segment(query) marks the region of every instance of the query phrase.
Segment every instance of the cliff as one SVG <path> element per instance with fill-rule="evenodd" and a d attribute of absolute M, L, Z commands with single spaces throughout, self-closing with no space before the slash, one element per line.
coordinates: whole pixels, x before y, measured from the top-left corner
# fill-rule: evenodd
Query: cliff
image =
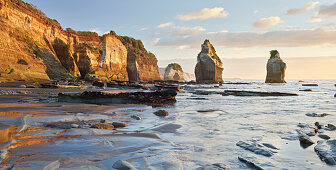
<path fill-rule="evenodd" d="M 162 79 L 160 78 L 159 69 L 157 63 L 158 61 L 154 54 L 146 50 L 141 40 L 137 40 L 133 38 L 125 36 L 120 36 L 116 35 L 112 30 L 110 34 L 117 36 L 118 39 L 126 46 L 127 50 L 127 72 L 129 77 L 129 81 L 147 81 L 158 80 Z"/>
<path fill-rule="evenodd" d="M 128 62 L 130 57 L 128 44 L 121 41 L 119 36 L 107 34 L 101 37 L 96 33 L 76 31 L 69 29 L 64 30 L 57 21 L 49 18 L 42 12 L 31 5 L 19 0 L 0 0 L 0 80 L 28 80 L 30 81 L 39 80 L 62 79 L 78 77 L 92 77 L 100 79 L 117 80 L 129 80 L 127 69 L 129 65 L 134 65 Z M 143 62 L 141 58 L 136 56 L 136 63 L 140 64 L 138 71 L 144 71 L 144 73 L 137 73 L 141 75 L 141 80 L 158 79 L 150 73 L 155 70 L 155 61 L 150 65 L 145 65 L 149 62 Z M 148 52 L 142 46 L 139 50 Z M 152 57 L 157 62 L 154 54 Z"/>
<path fill-rule="evenodd" d="M 270 51 L 271 56 L 267 63 L 266 69 L 267 69 L 266 83 L 286 83 L 285 78 L 286 64 L 280 57 L 280 55 L 278 51 L 277 50 L 274 50 Z"/>
<path fill-rule="evenodd" d="M 220 59 L 216 53 L 215 49 L 209 40 L 205 40 L 202 46 L 201 52 L 198 54 L 196 67 L 195 68 L 195 74 L 197 83 L 212 83 L 223 82 L 222 75 L 223 70 L 224 70 L 222 61 Z"/>
<path fill-rule="evenodd" d="M 164 76 L 164 80 L 170 80 L 179 81 L 184 80 L 184 73 L 181 66 L 179 64 L 175 63 L 172 63 L 170 64 L 166 67 Z"/>

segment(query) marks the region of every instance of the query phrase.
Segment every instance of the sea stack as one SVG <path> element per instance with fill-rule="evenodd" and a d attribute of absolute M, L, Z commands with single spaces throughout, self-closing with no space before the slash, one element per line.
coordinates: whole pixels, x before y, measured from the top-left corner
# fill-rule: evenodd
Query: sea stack
<path fill-rule="evenodd" d="M 196 82 L 199 83 L 214 83 L 223 82 L 222 75 L 223 70 L 224 70 L 222 61 L 221 60 L 216 53 L 215 49 L 209 40 L 205 40 L 203 44 L 202 45 L 202 49 L 197 58 L 197 63 L 195 69 Z"/>
<path fill-rule="evenodd" d="M 170 64 L 166 67 L 164 76 L 164 80 L 170 80 L 179 81 L 183 81 L 184 79 L 184 73 L 181 66 L 178 64 L 176 63 L 172 63 Z"/>
<path fill-rule="evenodd" d="M 280 55 L 278 51 L 277 50 L 273 50 L 271 51 L 270 52 L 271 56 L 267 63 L 267 72 L 266 83 L 286 83 L 285 78 L 286 65 L 280 57 Z"/>

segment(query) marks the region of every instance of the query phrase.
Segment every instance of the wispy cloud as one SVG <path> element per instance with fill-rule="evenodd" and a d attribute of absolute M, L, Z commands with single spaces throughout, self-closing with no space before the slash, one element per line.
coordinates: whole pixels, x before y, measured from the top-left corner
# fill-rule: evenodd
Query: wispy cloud
<path fill-rule="evenodd" d="M 307 12 L 312 9 L 317 5 L 320 3 L 318 2 L 311 2 L 309 3 L 305 6 L 301 8 L 294 8 L 290 9 L 287 11 L 287 15 L 294 15 L 303 13 Z"/>
<path fill-rule="evenodd" d="M 148 27 L 144 27 L 139 30 L 142 31 L 148 30 Z"/>
<path fill-rule="evenodd" d="M 226 12 L 224 8 L 217 7 L 213 8 L 205 8 L 198 12 L 191 13 L 183 15 L 178 15 L 177 19 L 184 21 L 195 20 L 199 19 L 200 20 L 205 20 L 213 18 L 225 18 L 229 15 L 227 11 Z"/>
<path fill-rule="evenodd" d="M 262 18 L 256 21 L 252 26 L 252 28 L 257 29 L 266 29 L 276 25 L 284 22 L 280 17 L 273 16 L 266 18 Z"/>
<path fill-rule="evenodd" d="M 89 31 L 94 32 L 95 32 L 99 35 L 103 35 L 105 33 L 99 28 L 94 28 Z"/>
<path fill-rule="evenodd" d="M 206 32 L 193 36 L 183 37 L 185 36 L 167 36 L 163 37 L 158 41 L 157 46 L 161 47 L 176 48 L 183 46 L 193 48 L 199 48 L 200 41 L 204 41 L 204 39 L 209 39 L 213 42 L 218 46 L 233 48 L 265 47 L 304 47 L 321 46 L 325 46 L 336 45 L 336 28 L 319 28 L 310 30 L 304 29 L 298 29 L 282 31 L 274 31 L 261 33 L 255 32 L 237 32 L 239 33 L 222 32 L 207 34 Z"/>
<path fill-rule="evenodd" d="M 316 13 L 312 16 L 311 17 L 307 22 L 310 23 L 319 23 L 323 21 L 323 19 L 319 17 L 319 15 L 320 14 Z"/>
<path fill-rule="evenodd" d="M 185 37 L 195 36 L 205 33 L 206 29 L 200 26 L 195 26 L 197 27 L 176 27 L 171 31 L 171 35 L 174 36 L 178 37 L 182 37 L 187 38 Z"/>
<path fill-rule="evenodd" d="M 168 27 L 173 25 L 173 23 L 172 22 L 168 22 L 166 23 L 165 23 L 157 25 L 157 28 L 163 28 Z"/>
<path fill-rule="evenodd" d="M 255 11 L 252 13 L 257 14 L 259 13 L 259 10 L 253 10 Z"/>
<path fill-rule="evenodd" d="M 336 3 L 329 5 L 324 5 L 320 6 L 320 7 L 318 14 L 319 16 L 330 17 L 336 17 Z"/>

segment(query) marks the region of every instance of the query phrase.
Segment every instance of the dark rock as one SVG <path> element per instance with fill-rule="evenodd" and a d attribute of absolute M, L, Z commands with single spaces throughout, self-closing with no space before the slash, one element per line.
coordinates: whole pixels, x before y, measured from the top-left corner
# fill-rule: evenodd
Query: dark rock
<path fill-rule="evenodd" d="M 17 63 L 23 65 L 28 65 L 28 64 L 25 60 L 21 59 L 19 59 Z"/>
<path fill-rule="evenodd" d="M 51 82 L 49 83 L 44 83 L 40 84 L 40 87 L 43 88 L 54 88 L 52 89 L 57 88 L 58 88 L 59 84 L 58 82 Z"/>
<path fill-rule="evenodd" d="M 263 147 L 262 145 L 258 145 L 257 143 L 252 142 L 246 143 L 248 142 L 239 141 L 236 145 L 244 149 L 248 150 L 257 154 L 265 156 L 270 157 L 274 154 L 273 153 L 272 151 L 268 149 Z"/>
<path fill-rule="evenodd" d="M 300 134 L 299 139 L 299 140 L 301 144 L 309 146 L 315 143 L 316 142 L 314 142 L 309 138 L 310 137 L 305 134 Z"/>
<path fill-rule="evenodd" d="M 302 84 L 302 86 L 318 86 L 318 84 Z"/>
<path fill-rule="evenodd" d="M 105 87 L 105 83 L 101 81 L 95 81 L 91 84 L 94 86 L 103 88 L 101 87 Z"/>
<path fill-rule="evenodd" d="M 254 163 L 250 160 L 246 158 L 240 157 L 238 157 L 238 160 L 244 163 L 248 166 L 254 169 L 258 170 L 262 170 L 264 169 Z"/>
<path fill-rule="evenodd" d="M 272 149 L 279 150 L 279 149 L 271 144 L 267 143 L 262 143 L 263 145 L 267 147 Z"/>
<path fill-rule="evenodd" d="M 130 117 L 136 120 L 141 120 L 141 117 L 134 115 L 133 115 Z"/>
<path fill-rule="evenodd" d="M 97 104 L 105 103 L 128 104 L 172 104 L 176 102 L 175 96 L 177 95 L 176 91 L 170 90 L 164 90 L 166 91 L 144 92 L 131 92 L 113 93 L 94 91 L 86 91 L 82 93 L 59 93 L 57 98 L 61 101 L 66 102 L 79 103 L 77 102 L 92 103 L 99 103 Z"/>
<path fill-rule="evenodd" d="M 312 89 L 303 89 L 298 91 L 303 91 L 308 92 L 312 91 Z"/>
<path fill-rule="evenodd" d="M 93 128 L 107 130 L 114 130 L 114 125 L 109 124 L 105 123 L 100 123 L 96 124 L 90 127 Z"/>
<path fill-rule="evenodd" d="M 329 131 L 335 131 L 336 130 L 336 126 L 332 124 L 328 124 L 325 129 Z"/>
<path fill-rule="evenodd" d="M 169 113 L 167 111 L 163 110 L 159 110 L 153 113 L 157 116 L 164 117 L 165 117 L 169 115 Z"/>
<path fill-rule="evenodd" d="M 323 128 L 322 127 L 322 124 L 321 126 L 319 122 L 315 122 L 315 126 L 319 129 Z"/>
<path fill-rule="evenodd" d="M 113 168 L 114 168 L 118 170 L 136 170 L 136 169 L 132 164 L 127 161 L 123 160 L 118 160 L 120 161 L 115 162 L 112 167 Z"/>
<path fill-rule="evenodd" d="M 219 111 L 220 110 L 207 109 L 209 110 L 197 110 L 197 112 L 202 113 L 207 113 Z"/>
<path fill-rule="evenodd" d="M 331 138 L 327 135 L 323 134 L 319 134 L 318 137 L 323 138 L 321 139 L 329 140 Z"/>
<path fill-rule="evenodd" d="M 173 90 L 181 92 L 185 89 L 184 88 L 179 86 L 169 85 L 155 85 L 156 88 L 160 90 Z"/>
<path fill-rule="evenodd" d="M 324 113 L 320 114 L 314 113 L 307 113 L 306 116 L 313 117 L 324 117 L 328 115 L 330 114 Z"/>
<path fill-rule="evenodd" d="M 119 122 L 112 122 L 112 125 L 116 128 L 122 128 L 127 126 L 130 125 L 125 123 Z"/>
<path fill-rule="evenodd" d="M 188 98 L 186 99 L 195 100 L 209 100 L 206 98 Z"/>
<path fill-rule="evenodd" d="M 225 90 L 223 94 L 222 92 L 222 95 L 226 95 L 243 96 L 298 96 L 298 94 L 289 93 L 273 92 L 263 92 L 247 91 L 231 90 Z"/>
<path fill-rule="evenodd" d="M 336 140 L 330 140 L 326 141 L 318 141 L 318 143 L 314 148 L 315 151 L 320 158 L 321 160 L 330 165 L 336 165 Z"/>

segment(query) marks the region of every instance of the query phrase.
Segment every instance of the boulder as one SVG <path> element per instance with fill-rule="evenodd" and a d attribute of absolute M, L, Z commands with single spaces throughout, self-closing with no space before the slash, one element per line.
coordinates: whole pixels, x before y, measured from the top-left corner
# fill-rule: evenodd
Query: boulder
<path fill-rule="evenodd" d="M 163 110 L 159 110 L 153 113 L 156 114 L 154 115 L 161 117 L 165 117 L 169 115 L 169 113 L 167 111 Z"/>
<path fill-rule="evenodd" d="M 224 70 L 222 61 L 221 60 L 217 55 L 215 49 L 209 40 L 205 40 L 203 44 L 202 45 L 202 49 L 197 58 L 197 63 L 195 69 L 196 82 L 199 83 L 212 83 L 223 82 L 222 75 L 223 70 Z"/>
<path fill-rule="evenodd" d="M 184 73 L 181 66 L 178 64 L 176 63 L 172 63 L 170 64 L 166 67 L 164 76 L 164 80 L 170 80 L 179 81 L 183 81 L 184 79 Z"/>
<path fill-rule="evenodd" d="M 267 72 L 266 83 L 286 83 L 285 78 L 286 65 L 280 57 L 280 55 L 278 51 L 277 50 L 273 50 L 269 53 L 271 53 L 271 56 L 267 63 Z"/>

